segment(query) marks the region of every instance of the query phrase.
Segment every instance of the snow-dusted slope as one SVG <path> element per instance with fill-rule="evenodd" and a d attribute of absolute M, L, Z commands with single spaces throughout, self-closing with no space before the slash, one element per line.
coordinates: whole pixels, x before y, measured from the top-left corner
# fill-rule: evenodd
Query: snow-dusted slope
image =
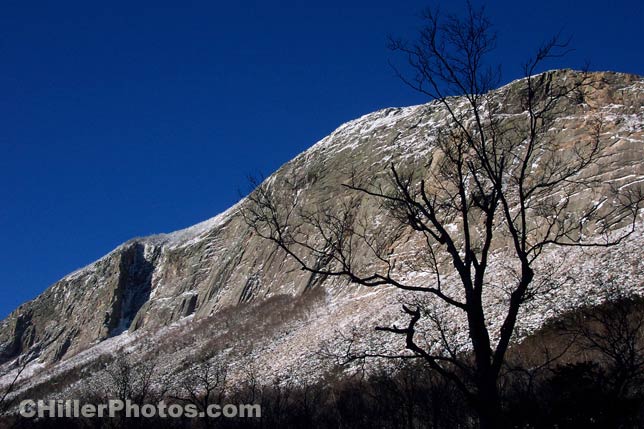
<path fill-rule="evenodd" d="M 131 240 L 99 260 L 61 279 L 36 299 L 17 308 L 0 326 L 0 363 L 9 368 L 20 357 L 32 359 L 33 382 L 85 363 L 125 345 L 133 349 L 158 350 L 169 373 L 177 368 L 182 360 L 208 346 L 236 369 L 251 361 L 258 371 L 268 374 L 319 374 L 325 364 L 319 359 L 312 359 L 324 344 L 337 347 L 337 329 L 348 334 L 355 326 L 369 332 L 376 323 L 390 323 L 400 316 L 398 303 L 402 295 L 389 289 L 368 289 L 351 286 L 342 280 L 313 278 L 250 231 L 238 211 L 247 201 L 243 200 L 222 214 L 178 232 Z M 288 163 L 266 180 L 278 188 L 285 178 L 298 184 L 299 202 L 313 206 L 337 202 L 349 191 L 341 186 L 354 173 L 366 180 L 376 180 L 391 162 L 410 168 L 423 165 L 432 148 L 433 135 L 448 120 L 444 108 L 436 102 L 424 105 L 380 110 L 342 125 L 337 130 Z M 636 76 L 602 72 L 603 83 L 582 103 L 569 109 L 552 132 L 561 144 L 569 144 L 588 131 L 586 118 L 600 113 L 606 121 L 606 134 L 612 153 L 609 163 L 596 175 L 624 186 L 644 181 L 644 79 Z M 522 317 L 521 333 L 528 334 L 545 320 L 584 298 L 601 295 L 591 280 L 608 272 L 639 292 L 643 289 L 644 269 L 640 257 L 643 240 L 641 231 L 610 253 L 589 252 L 549 253 L 550 261 L 566 260 L 565 269 L 578 280 L 572 286 L 533 304 Z M 522 82 L 518 81 L 496 91 L 510 103 Z M 580 75 L 571 70 L 548 73 L 549 79 L 574 79 Z M 411 243 L 396 243 L 395 253 L 409 256 Z M 409 269 L 407 276 L 423 283 L 426 274 Z M 489 323 L 495 324 L 494 299 L 489 302 Z M 366 334 L 362 342 L 381 340 Z M 388 342 L 385 347 L 400 349 L 400 344 Z M 53 362 L 57 364 L 43 369 L 42 364 Z M 365 201 L 362 206 L 368 209 L 373 202 Z M 306 288 L 315 284 L 316 293 Z"/>

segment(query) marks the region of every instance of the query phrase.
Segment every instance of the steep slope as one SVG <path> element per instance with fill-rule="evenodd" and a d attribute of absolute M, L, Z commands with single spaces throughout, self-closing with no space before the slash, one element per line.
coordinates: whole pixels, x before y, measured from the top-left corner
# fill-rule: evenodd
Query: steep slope
<path fill-rule="evenodd" d="M 299 270 L 296 264 L 250 231 L 239 212 L 246 199 L 219 216 L 182 231 L 131 240 L 99 260 L 61 279 L 33 301 L 22 305 L 0 324 L 0 364 L 11 369 L 19 356 L 32 360 L 33 380 L 63 371 L 127 344 L 137 348 L 145 338 L 154 342 L 170 372 L 177 369 L 193 344 L 187 340 L 179 347 L 175 337 L 193 335 L 194 345 L 221 339 L 216 346 L 225 360 L 253 352 L 252 360 L 262 373 L 285 374 L 298 366 L 302 373 L 317 374 L 323 365 L 309 357 L 323 345 L 337 340 L 336 329 L 346 332 L 357 326 L 369 331 L 376 323 L 388 323 L 397 318 L 401 294 L 388 289 L 369 290 L 349 285 L 343 280 L 319 278 Z M 410 168 L 423 167 L 436 130 L 448 121 L 446 110 L 438 103 L 381 110 L 345 124 L 287 164 L 267 180 L 278 189 L 287 179 L 298 186 L 300 203 L 316 206 L 337 204 L 349 191 L 341 186 L 354 173 L 367 180 L 377 180 L 390 162 Z M 599 73 L 595 76 L 602 81 L 581 102 L 569 105 L 552 137 L 565 146 L 589 132 L 589 117 L 600 113 L 606 122 L 605 137 L 610 143 L 607 157 L 595 176 L 625 186 L 644 182 L 644 78 L 616 73 Z M 583 285 L 593 285 L 592 278 L 607 272 L 641 292 L 644 287 L 644 267 L 640 259 L 642 236 L 639 232 L 610 253 L 592 252 L 567 254 L 566 274 L 575 276 L 578 282 L 547 302 L 537 302 L 527 310 L 520 329 L 526 335 L 569 304 L 592 295 Z M 509 107 L 515 104 L 523 81 L 516 81 L 495 92 Z M 579 73 L 567 70 L 544 73 L 540 78 L 554 80 L 579 79 Z M 415 243 L 402 240 L 392 244 L 397 255 L 410 258 Z M 408 275 L 422 281 L 424 275 L 408 265 Z M 368 211 L 375 203 L 366 199 L 361 206 Z M 548 257 L 555 261 L 565 255 L 552 252 Z M 283 315 L 268 324 L 264 323 L 277 312 Z M 243 342 L 252 343 L 252 348 L 243 348 Z M 238 339 L 225 337 L 235 331 Z M 324 293 L 311 293 L 323 286 Z M 283 296 L 296 298 L 284 301 Z"/>

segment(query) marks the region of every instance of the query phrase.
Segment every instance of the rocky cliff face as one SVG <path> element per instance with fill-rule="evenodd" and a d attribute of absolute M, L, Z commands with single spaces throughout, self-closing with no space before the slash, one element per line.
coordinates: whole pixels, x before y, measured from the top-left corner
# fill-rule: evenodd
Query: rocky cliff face
<path fill-rule="evenodd" d="M 370 290 L 347 285 L 343 280 L 319 278 L 299 270 L 297 265 L 251 232 L 238 211 L 248 201 L 244 200 L 220 215 L 188 229 L 169 234 L 130 240 L 99 260 L 61 279 L 33 301 L 22 305 L 0 324 L 0 363 L 9 368 L 18 356 L 34 360 L 34 379 L 41 365 L 56 363 L 41 374 L 85 360 L 92 350 L 108 351 L 120 344 L 154 337 L 161 345 L 173 330 L 180 329 L 184 337 L 190 332 L 210 332 L 201 336 L 193 334 L 193 342 L 234 332 L 237 338 L 222 340 L 222 353 L 236 353 L 244 341 L 252 343 L 253 361 L 264 372 L 278 372 L 296 364 L 334 336 L 335 330 L 360 326 L 370 328 L 379 320 L 398 317 L 397 293 L 388 289 Z M 356 170 L 362 177 L 377 180 L 387 164 L 394 163 L 411 168 L 423 166 L 432 148 L 432 136 L 447 120 L 446 110 L 436 102 L 418 106 L 386 109 L 362 117 L 344 125 L 287 164 L 267 180 L 278 188 L 287 178 L 298 186 L 300 202 L 311 206 L 333 205 L 349 192 L 341 186 Z M 616 73 L 597 73 L 598 84 L 581 100 L 568 106 L 552 136 L 565 146 L 589 133 L 589 116 L 601 114 L 605 121 L 604 137 L 609 143 L 609 156 L 593 174 L 624 186 L 644 181 L 644 78 Z M 640 259 L 642 235 L 638 233 L 610 254 L 596 252 L 565 256 L 571 261 L 567 269 L 583 279 L 611 269 L 635 290 L 644 289 L 644 268 Z M 523 329 L 528 332 L 557 312 L 557 304 L 541 304 L 525 315 Z M 516 103 L 524 82 L 516 81 L 495 92 L 508 107 Z M 572 71 L 547 72 L 540 78 L 559 81 L 579 79 L 579 73 Z M 306 302 L 289 301 L 279 308 L 280 297 L 305 297 L 322 286 L 325 292 Z M 186 350 L 166 347 L 167 362 L 180 361 Z M 577 285 L 556 301 L 574 300 L 575 293 L 585 294 Z M 402 241 L 391 244 L 403 257 L 412 244 Z M 236 314 L 247 314 L 247 322 L 229 316 L 236 307 Z M 261 330 L 260 337 L 247 338 L 248 331 Z M 264 321 L 282 312 L 281 317 L 264 326 Z M 375 203 L 364 200 L 363 209 L 369 210 Z M 421 275 L 408 265 L 409 275 Z M 186 339 L 184 349 L 192 346 Z M 306 308 L 306 315 L 297 313 Z"/>

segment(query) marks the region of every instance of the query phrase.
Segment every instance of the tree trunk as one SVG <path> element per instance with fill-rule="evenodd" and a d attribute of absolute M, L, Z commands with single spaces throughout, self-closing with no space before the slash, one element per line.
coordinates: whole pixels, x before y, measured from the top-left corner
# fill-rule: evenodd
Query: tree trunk
<path fill-rule="evenodd" d="M 479 425 L 480 429 L 502 429 L 506 427 L 503 416 L 501 404 L 497 388 L 495 379 L 490 379 L 483 382 L 479 389 L 477 405 L 475 408 L 477 412 L 479 420 Z"/>
<path fill-rule="evenodd" d="M 478 411 L 479 425 L 480 429 L 501 429 L 505 427 L 502 416 L 501 409 L 499 401 L 494 401 L 486 400 L 480 407 Z"/>

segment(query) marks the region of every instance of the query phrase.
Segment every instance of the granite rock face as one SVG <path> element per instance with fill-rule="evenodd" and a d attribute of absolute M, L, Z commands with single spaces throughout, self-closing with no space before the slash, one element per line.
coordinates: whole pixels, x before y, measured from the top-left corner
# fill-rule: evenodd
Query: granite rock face
<path fill-rule="evenodd" d="M 137 333 L 151 336 L 168 326 L 182 322 L 186 329 L 241 303 L 260 306 L 274 297 L 285 295 L 295 297 L 322 286 L 327 292 L 325 315 L 331 313 L 337 326 L 349 326 L 361 312 L 365 319 L 378 316 L 387 301 L 383 295 L 371 296 L 371 291 L 351 287 L 341 280 L 320 278 L 299 270 L 297 265 L 251 231 L 238 211 L 248 201 L 243 201 L 216 217 L 182 231 L 131 240 L 97 261 L 57 282 L 35 299 L 20 306 L 0 324 L 0 364 L 8 365 L 20 356 L 42 363 L 62 362 L 111 338 Z M 410 168 L 422 167 L 432 150 L 432 136 L 448 119 L 445 109 L 435 102 L 418 106 L 384 109 L 349 122 L 282 167 L 266 180 L 278 189 L 286 179 L 297 185 L 299 203 L 312 206 L 333 206 L 350 192 L 341 186 L 356 171 L 364 180 L 377 180 L 391 162 Z M 594 74 L 601 82 L 581 100 L 568 106 L 552 136 L 564 147 L 589 134 L 589 116 L 601 114 L 606 124 L 603 136 L 609 141 L 609 156 L 593 175 L 625 185 L 644 181 L 644 77 L 609 72 Z M 523 81 L 517 81 L 495 91 L 510 113 L 523 89 Z M 579 79 L 579 72 L 563 70 L 543 73 L 539 78 L 560 81 Z M 644 276 L 637 266 L 631 279 L 635 287 L 641 288 Z M 311 332 L 303 330 L 299 333 L 289 331 L 291 344 L 302 340 Z M 413 243 L 397 242 L 391 244 L 400 254 Z M 370 210 L 377 203 L 364 199 L 362 210 Z M 288 358 L 281 349 L 274 352 L 272 359 Z M 355 299 L 364 299 L 371 304 L 352 307 Z M 637 235 L 629 245 L 637 247 L 642 238 Z"/>

